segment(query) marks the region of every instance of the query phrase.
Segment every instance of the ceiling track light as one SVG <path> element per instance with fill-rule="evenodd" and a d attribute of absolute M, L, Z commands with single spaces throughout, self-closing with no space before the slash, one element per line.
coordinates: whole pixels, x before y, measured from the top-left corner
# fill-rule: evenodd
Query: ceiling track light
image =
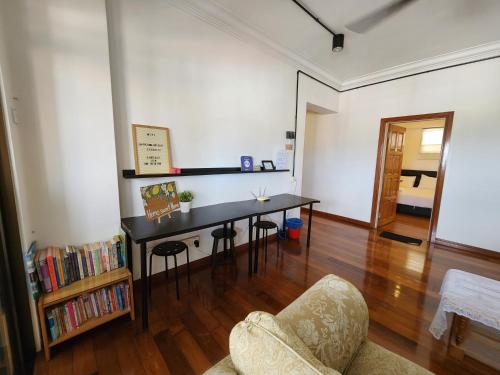
<path fill-rule="evenodd" d="M 333 41 L 332 48 L 333 52 L 339 52 L 343 50 L 344 44 L 344 34 L 335 34 L 333 37 Z"/>
<path fill-rule="evenodd" d="M 333 38 L 332 49 L 333 52 L 339 52 L 343 50 L 344 44 L 344 34 L 337 34 L 325 24 L 313 13 L 303 4 L 297 0 L 291 0 L 299 7 L 315 21 L 331 34 L 332 34 Z"/>

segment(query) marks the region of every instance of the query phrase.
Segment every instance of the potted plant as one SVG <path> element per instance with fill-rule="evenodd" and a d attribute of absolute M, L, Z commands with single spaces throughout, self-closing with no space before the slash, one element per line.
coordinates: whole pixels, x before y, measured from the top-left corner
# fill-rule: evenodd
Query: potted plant
<path fill-rule="evenodd" d="M 183 191 L 179 193 L 180 208 L 182 213 L 187 213 L 190 211 L 191 207 L 191 203 L 194 197 L 192 192 L 188 191 Z"/>

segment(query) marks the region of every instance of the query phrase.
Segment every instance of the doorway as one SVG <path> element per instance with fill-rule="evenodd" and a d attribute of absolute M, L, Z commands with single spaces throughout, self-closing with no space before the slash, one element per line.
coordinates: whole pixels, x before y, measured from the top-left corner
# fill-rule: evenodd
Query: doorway
<path fill-rule="evenodd" d="M 445 112 L 408 116 L 381 119 L 371 216 L 371 226 L 381 231 L 387 231 L 401 235 L 431 242 L 435 240 L 445 171 L 454 112 Z"/>

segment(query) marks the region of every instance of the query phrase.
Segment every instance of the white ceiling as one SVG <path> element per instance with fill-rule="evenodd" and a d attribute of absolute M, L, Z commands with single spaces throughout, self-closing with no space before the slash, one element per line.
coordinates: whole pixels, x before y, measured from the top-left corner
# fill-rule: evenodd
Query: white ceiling
<path fill-rule="evenodd" d="M 379 7 L 390 2 L 390 0 L 303 0 L 302 2 L 336 32 L 345 34 L 345 47 L 341 53 L 333 53 L 331 49 L 332 36 L 290 0 L 210 0 L 247 27 L 257 32 L 281 47 L 302 58 L 340 82 L 348 82 L 379 71 L 490 43 L 500 41 L 500 0 L 419 0 L 364 34 L 356 34 L 346 29 L 345 25 Z"/>

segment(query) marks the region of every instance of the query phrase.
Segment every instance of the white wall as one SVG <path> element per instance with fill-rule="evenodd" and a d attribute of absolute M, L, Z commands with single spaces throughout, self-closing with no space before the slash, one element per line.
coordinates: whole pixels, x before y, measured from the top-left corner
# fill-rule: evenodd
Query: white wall
<path fill-rule="evenodd" d="M 335 122 L 336 114 L 319 114 L 314 112 L 308 111 L 306 117 L 305 143 L 304 147 L 302 189 L 302 195 L 319 199 L 321 203 L 317 204 L 315 209 L 326 212 L 335 212 L 338 203 L 339 195 L 342 193 L 336 180 L 341 176 L 335 175 L 334 171 L 338 168 L 338 164 L 343 162 L 344 159 L 338 159 L 339 154 L 338 151 L 341 146 L 338 142 L 337 132 L 340 130 Z M 351 189 L 356 190 L 356 186 L 353 185 Z"/>
<path fill-rule="evenodd" d="M 500 196 L 498 192 L 500 176 L 496 171 L 500 162 L 500 154 L 498 150 L 498 140 L 500 136 L 500 108 L 497 94 L 500 90 L 500 61 L 497 59 L 413 77 L 346 92 L 340 95 L 340 112 L 335 117 L 335 150 L 330 157 L 341 161 L 332 168 L 330 176 L 337 186 L 338 192 L 336 204 L 328 212 L 364 221 L 369 221 L 371 208 L 380 118 L 448 111 L 455 111 L 451 141 L 437 233 L 438 238 L 493 250 L 500 251 L 500 233 L 497 228 L 500 221 Z"/>
<path fill-rule="evenodd" d="M 40 247 L 48 245 L 81 244 L 85 242 L 109 238 L 119 231 L 119 208 L 115 149 L 105 8 L 103 1 L 53 0 L 42 1 L 34 0 L 11 1 L 1 0 L 0 43 L 0 62 L 10 144 L 22 242 L 25 251 L 34 239 Z M 17 112 L 17 124 L 12 115 L 13 107 Z M 35 326 L 37 321 L 33 304 L 32 314 Z"/>
<path fill-rule="evenodd" d="M 285 147 L 285 131 L 294 129 L 295 88 L 297 66 L 291 65 L 200 20 L 177 9 L 164 1 L 111 1 L 107 3 L 109 26 L 118 169 L 134 169 L 134 164 L 131 131 L 131 123 L 138 123 L 165 126 L 170 129 L 173 164 L 179 168 L 239 166 L 241 155 L 253 155 L 255 164 L 264 159 L 275 159 L 277 151 Z M 235 200 L 252 199 L 251 192 L 267 186 L 266 192 L 271 195 L 288 192 L 300 193 L 300 182 L 296 188 L 290 173 L 205 176 L 175 178 L 178 190 L 191 190 L 195 193 L 194 207 Z M 143 215 L 144 211 L 138 187 L 166 180 L 156 178 L 136 180 L 127 180 L 119 177 L 120 197 L 122 216 Z M 337 96 L 330 98 L 332 90 L 308 79 L 302 82 L 300 105 L 304 113 L 307 101 L 321 103 L 325 101 L 324 92 L 329 92 L 326 97 L 337 107 Z M 209 255 L 211 248 L 210 229 L 201 232 L 201 249 L 192 249 L 191 258 L 196 259 Z M 237 223 L 238 232 L 237 244 L 248 242 L 248 223 Z M 138 251 L 134 251 L 134 275 L 139 276 Z M 163 262 L 154 262 L 153 272 L 163 271 Z M 301 173 L 301 156 L 298 157 L 297 175 Z M 303 132 L 304 124 L 299 124 L 298 134 Z M 299 143 L 297 150 L 299 155 L 302 147 Z M 281 223 L 281 218 L 278 214 L 275 219 Z M 300 143 L 304 137 L 299 135 Z"/>

